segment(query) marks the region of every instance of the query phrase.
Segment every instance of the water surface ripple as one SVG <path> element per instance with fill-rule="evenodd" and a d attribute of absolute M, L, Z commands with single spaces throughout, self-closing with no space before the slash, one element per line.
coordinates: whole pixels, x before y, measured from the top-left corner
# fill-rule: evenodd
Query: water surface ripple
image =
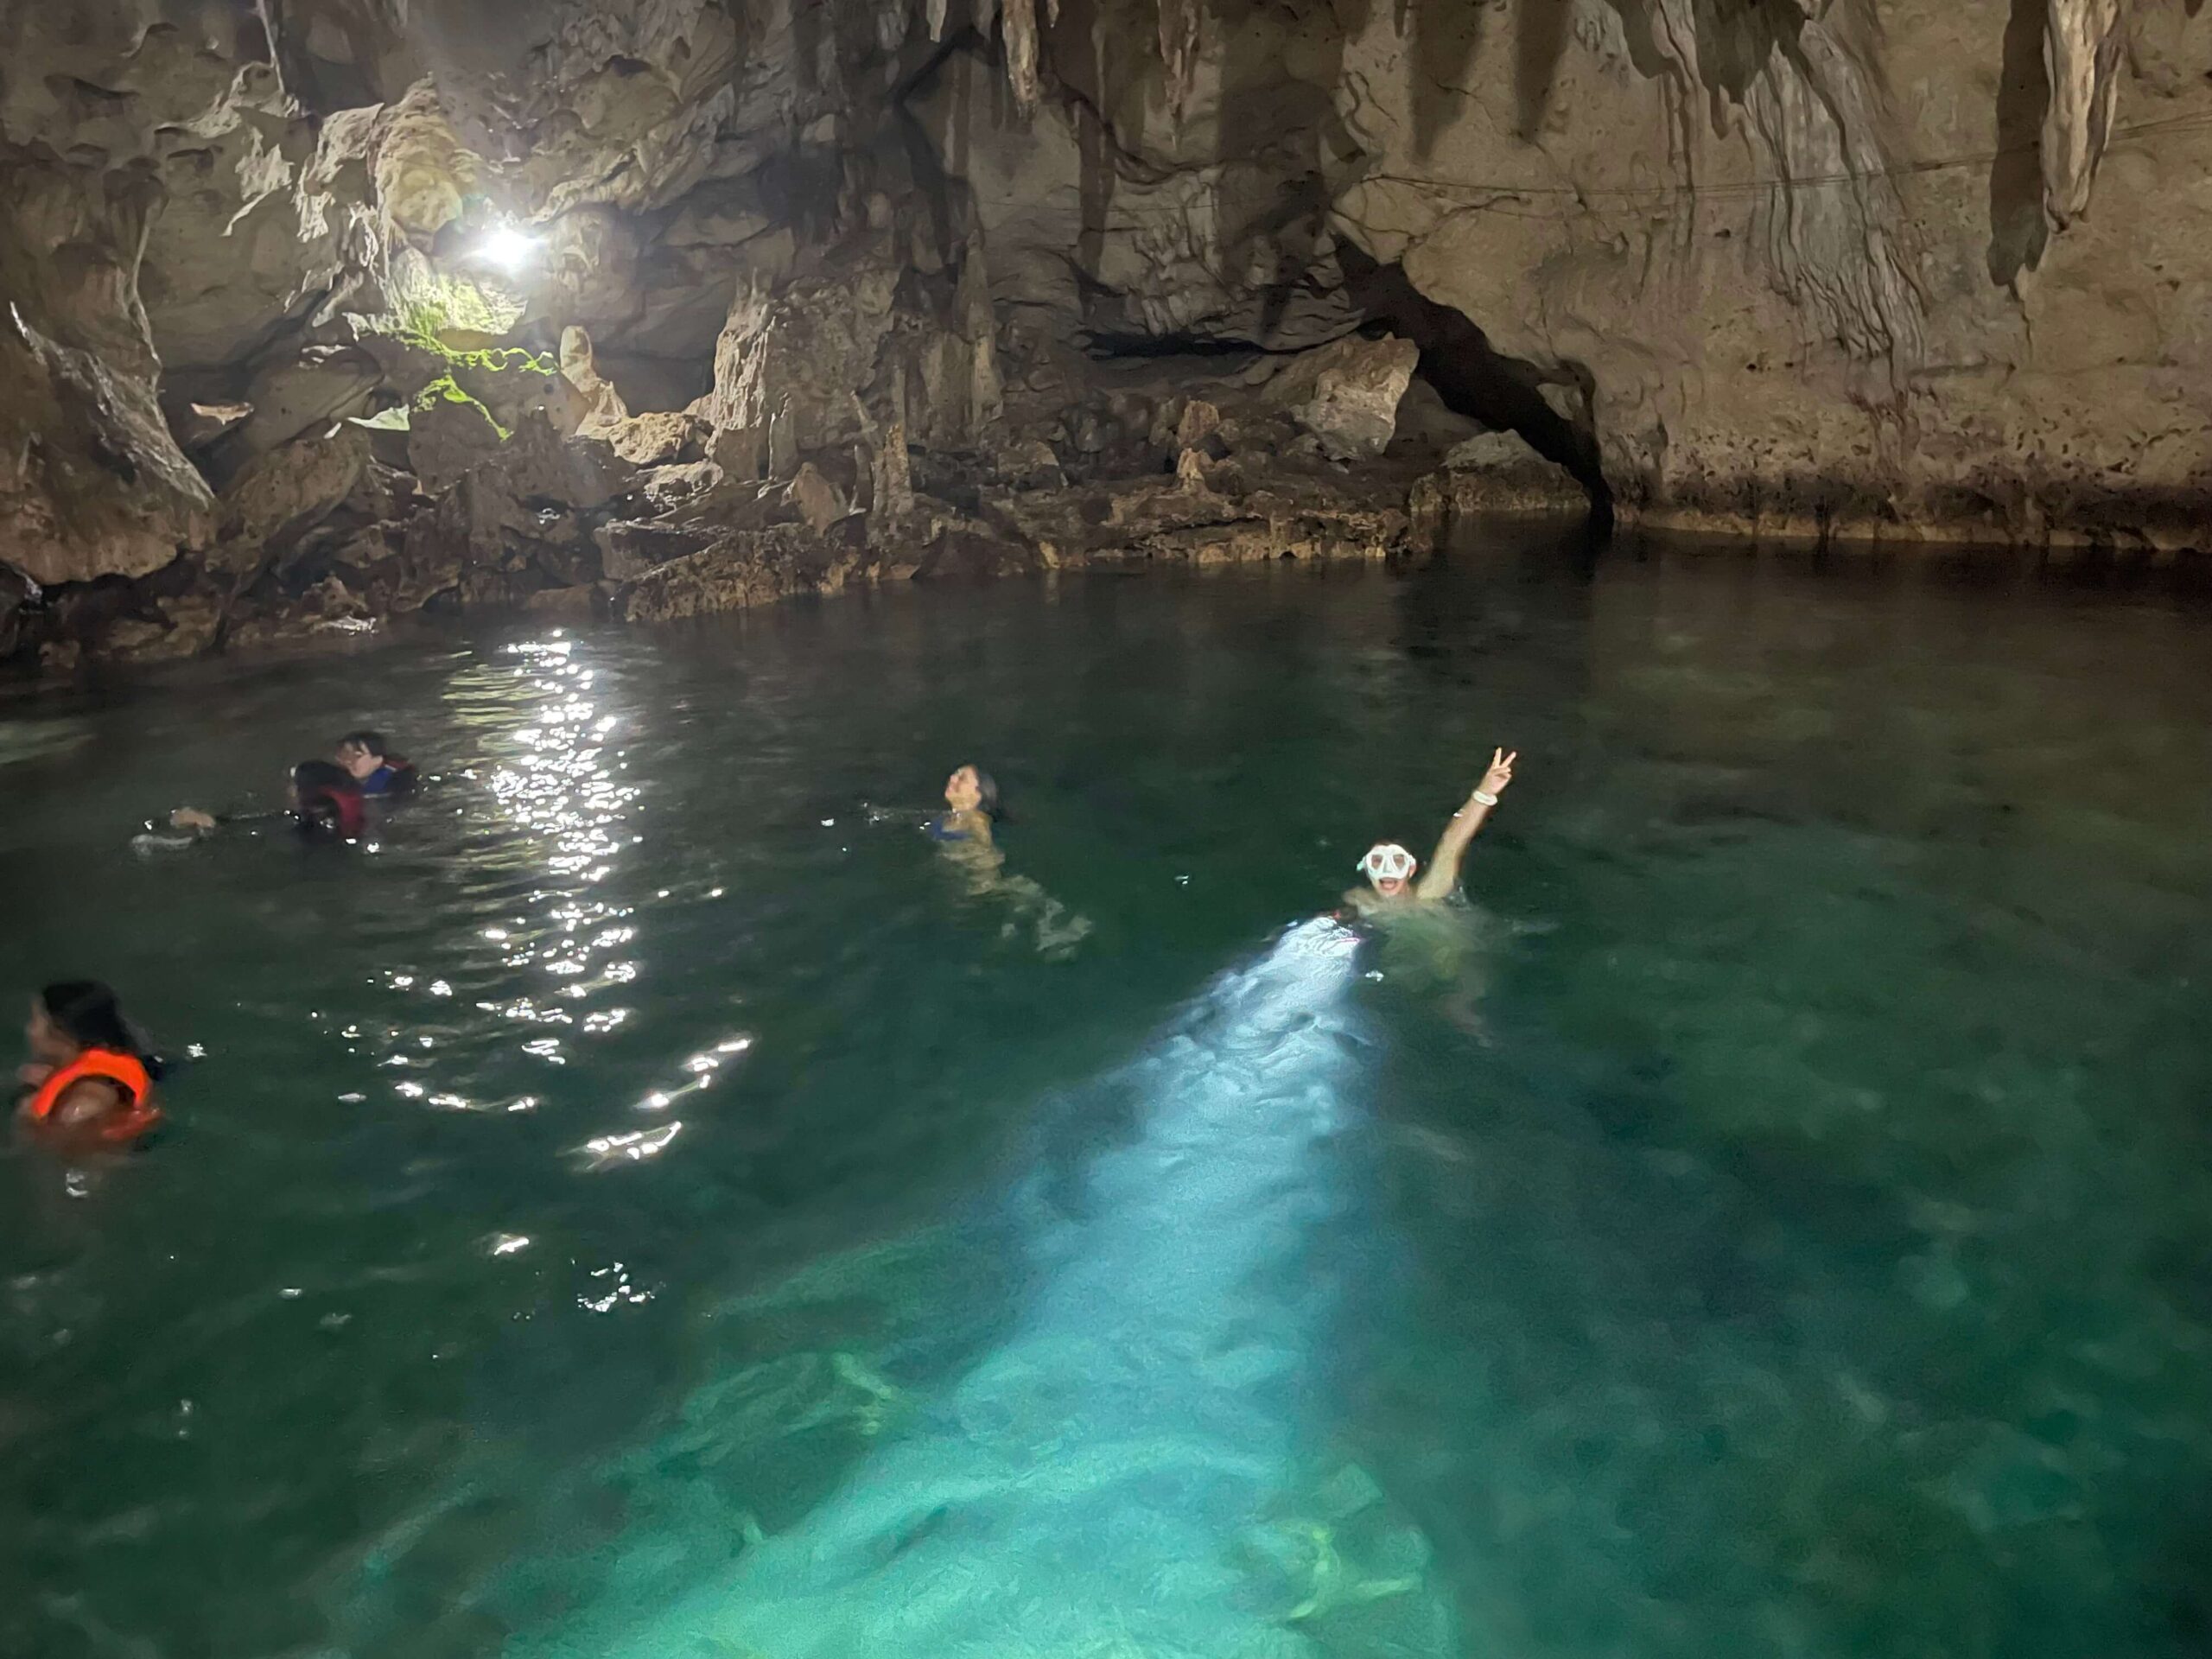
<path fill-rule="evenodd" d="M 0 710 L 0 980 L 106 976 L 175 1057 L 170 1135 L 126 1164 L 73 1169 L 17 1145 L 0 1158 L 0 1652 L 58 1659 L 577 1659 L 1034 1653 L 1200 1659 L 1881 1654 L 2177 1659 L 2212 1643 L 2212 753 L 2202 602 L 2150 583 L 1933 560 L 1887 568 L 1710 551 L 1626 550 L 1588 574 L 1536 535 L 1425 570 L 1278 570 L 881 594 L 666 632 L 521 629 L 313 663 L 219 664 Z M 350 849 L 240 832 L 183 849 L 133 849 L 139 822 L 175 804 L 268 801 L 286 766 L 362 722 L 389 729 L 430 781 Z M 1442 925 L 1375 940 L 1321 918 L 1376 836 L 1425 845 L 1496 742 L 1520 748 L 1522 779 L 1468 861 L 1470 905 Z M 913 831 L 948 769 L 973 759 L 1007 786 L 1006 880 L 980 881 Z"/>

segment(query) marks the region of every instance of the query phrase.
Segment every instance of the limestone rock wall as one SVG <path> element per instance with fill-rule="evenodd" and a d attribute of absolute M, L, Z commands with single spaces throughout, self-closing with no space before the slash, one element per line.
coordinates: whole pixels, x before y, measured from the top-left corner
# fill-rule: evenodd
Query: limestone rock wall
<path fill-rule="evenodd" d="M 1038 530 L 1064 511 L 1184 525 L 1154 549 L 1201 545 L 1211 524 L 1266 522 L 1247 546 L 1370 548 L 1374 525 L 1591 493 L 1642 519 L 1760 533 L 1935 535 L 2202 547 L 2212 443 L 2212 22 L 2183 0 L 0 0 L 0 642 L 65 663 L 113 638 L 171 652 L 440 603 L 512 602 L 545 587 L 609 607 L 659 561 L 773 556 L 775 571 L 719 590 L 768 594 L 836 571 L 1006 568 L 1097 537 Z M 1349 530 L 1310 531 L 1333 492 Z"/>
<path fill-rule="evenodd" d="M 2212 25 L 2190 0 L 1466 0 L 1451 4 L 1165 7 L 1159 0 L 1070 0 L 1045 35 L 1044 61 L 1065 93 L 1030 117 L 1030 144 L 999 136 L 1014 123 L 974 62 L 950 65 L 923 106 L 949 167 L 974 190 L 1004 302 L 1104 331 L 1303 346 L 1360 313 L 1357 264 L 1400 267 L 1421 294 L 1463 314 L 1596 444 L 1621 504 L 1653 518 L 1733 529 L 2201 542 L 2209 439 L 2203 287 L 2212 270 Z M 1154 22 L 1188 36 L 1179 77 L 1149 32 Z"/>

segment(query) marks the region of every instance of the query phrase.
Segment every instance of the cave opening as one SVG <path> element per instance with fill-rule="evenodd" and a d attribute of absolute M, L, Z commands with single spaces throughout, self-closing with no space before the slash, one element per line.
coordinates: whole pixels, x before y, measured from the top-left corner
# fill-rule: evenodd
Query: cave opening
<path fill-rule="evenodd" d="M 1563 467 L 1583 487 L 1596 520 L 1610 524 L 1614 505 L 1595 432 L 1586 417 L 1576 421 L 1561 413 L 1543 393 L 1544 378 L 1533 365 L 1497 351 L 1484 331 L 1465 314 L 1420 293 L 1398 264 L 1364 260 L 1348 248 L 1343 254 L 1350 292 L 1371 327 L 1387 330 L 1413 342 L 1420 353 L 1416 372 L 1450 410 L 1491 429 L 1515 432 L 1539 454 Z"/>

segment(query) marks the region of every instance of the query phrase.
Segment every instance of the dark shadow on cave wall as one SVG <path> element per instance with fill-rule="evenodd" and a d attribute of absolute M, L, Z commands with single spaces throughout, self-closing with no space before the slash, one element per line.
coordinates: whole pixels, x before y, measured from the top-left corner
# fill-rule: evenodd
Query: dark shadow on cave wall
<path fill-rule="evenodd" d="M 1400 0 L 1400 35 L 1404 38 L 1407 7 L 1411 6 L 1413 28 L 1408 68 L 1411 82 L 1414 152 L 1423 159 L 1432 156 L 1437 139 L 1470 99 L 1468 74 L 1481 48 L 1485 8 L 1459 0 Z M 1526 5 L 1543 5 L 1547 0 L 1523 0 Z M 1565 0 L 1556 0 L 1559 10 L 1566 10 Z"/>
<path fill-rule="evenodd" d="M 1541 394 L 1542 378 L 1532 365 L 1497 352 L 1482 329 L 1465 314 L 1421 295 L 1397 264 L 1382 264 L 1348 253 L 1347 276 L 1351 295 L 1369 318 L 1415 344 L 1420 354 L 1416 372 L 1434 389 L 1446 407 L 1491 429 L 1516 432 L 1539 454 L 1565 468 L 1580 483 L 1599 517 L 1611 516 L 1611 497 L 1594 429 L 1564 418 Z"/>
<path fill-rule="evenodd" d="M 1287 35 L 1254 0 L 1190 0 L 1204 7 L 1201 48 L 1207 59 L 1179 130 L 1168 130 L 1167 86 L 1153 5 L 1115 5 L 1067 3 L 1045 33 L 1048 85 L 1063 102 L 1077 145 L 1077 227 L 1070 262 L 1087 340 L 1095 350 L 1205 348 L 1231 343 L 1278 350 L 1317 343 L 1350 328 L 1357 320 L 1340 297 L 1341 281 L 1328 257 L 1328 215 L 1337 179 L 1358 151 L 1334 105 L 1345 29 L 1363 29 L 1368 0 L 1341 0 L 1324 27 L 1303 41 L 1309 59 L 1294 76 L 1285 64 Z M 1173 339 L 1137 345 L 1154 324 L 1122 288 L 1098 284 L 1111 239 L 1128 232 L 1128 181 L 1208 165 L 1224 270 L 1214 274 L 1227 302 L 1218 314 L 1192 316 Z"/>
<path fill-rule="evenodd" d="M 1573 7 L 1567 0 L 1522 0 L 1516 17 L 1515 84 L 1517 135 L 1532 141 L 1541 127 L 1567 41 Z"/>
<path fill-rule="evenodd" d="M 2050 91 L 2044 52 L 2047 0 L 2013 0 L 2003 40 L 2001 68 L 1997 97 L 1997 152 L 1991 167 L 1988 188 L 1990 236 L 1986 258 L 1990 279 L 1999 287 L 2012 287 L 2022 272 L 2038 266 L 2049 232 L 2044 211 L 2040 141 Z"/>
<path fill-rule="evenodd" d="M 1790 0 L 1695 0 L 1694 11 L 1698 69 L 1708 90 L 1711 118 L 1716 136 L 1726 136 L 1731 126 L 1729 109 L 1746 102 L 1752 86 L 1777 49 L 1794 49 L 1807 19 Z"/>
<path fill-rule="evenodd" d="M 1417 372 L 1450 410 L 1493 429 L 1511 430 L 1578 479 L 1601 519 L 1611 505 L 1594 430 L 1564 416 L 1542 396 L 1542 378 L 1532 365 L 1497 353 L 1475 321 L 1419 293 L 1396 264 L 1382 265 L 1337 237 L 1328 223 L 1335 177 L 1351 173 L 1360 151 L 1325 97 L 1307 106 L 1290 105 L 1279 32 L 1236 29 L 1233 16 L 1210 16 L 1205 45 L 1217 56 L 1221 103 L 1215 161 L 1224 165 L 1265 164 L 1249 189 L 1224 193 L 1231 257 L 1262 237 L 1286 254 L 1249 340 L 1195 333 L 1149 338 L 1087 305 L 1090 349 L 1106 355 L 1148 355 L 1284 346 L 1273 332 L 1287 304 L 1319 298 L 1322 284 L 1332 284 L 1341 319 L 1333 334 L 1375 325 L 1413 340 L 1420 353 Z M 1116 175 L 1113 136 L 1088 109 L 1077 111 L 1083 146 L 1078 270 L 1094 267 L 1112 220 Z M 1079 10 L 1070 6 L 1052 40 L 1054 53 L 1085 52 L 1092 86 L 1126 85 L 1116 78 L 1159 73 L 1156 44 L 1072 24 Z M 1524 120 L 1541 122 L 1567 38 L 1565 17 L 1539 20 L 1534 13 L 1558 0 L 1525 0 L 1516 83 Z M 1324 82 L 1340 71 L 1343 42 L 1366 26 L 1368 0 L 1340 0 L 1329 35 L 1305 42 L 1308 54 L 1333 42 L 1339 62 L 1318 65 Z M 1455 15 L 1461 24 L 1446 31 L 1455 52 L 1473 50 L 1472 8 L 1430 4 L 1413 16 Z M 1427 104 L 1437 124 L 1457 112 L 1458 95 Z M 1130 131 L 1125 142 L 1141 149 L 1146 135 Z M 1300 79 L 1317 74 L 1310 56 Z"/>
<path fill-rule="evenodd" d="M 1468 0 L 1396 0 L 1400 36 L 1413 26 L 1408 60 L 1415 155 L 1426 159 L 1433 155 L 1438 139 L 1472 99 L 1471 72 L 1484 45 L 1486 8 Z M 1572 0 L 1519 0 L 1514 19 L 1515 133 L 1523 139 L 1533 139 L 1543 123 L 1569 36 L 1573 11 Z"/>

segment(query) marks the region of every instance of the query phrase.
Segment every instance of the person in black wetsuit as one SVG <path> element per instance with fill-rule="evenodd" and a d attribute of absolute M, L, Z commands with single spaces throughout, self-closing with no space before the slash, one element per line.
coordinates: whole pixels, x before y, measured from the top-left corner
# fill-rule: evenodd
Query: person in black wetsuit
<path fill-rule="evenodd" d="M 364 729 L 348 733 L 340 740 L 335 753 L 336 762 L 352 776 L 364 798 L 374 798 L 396 797 L 411 792 L 416 780 L 414 766 L 405 757 L 391 753 L 382 733 Z"/>

